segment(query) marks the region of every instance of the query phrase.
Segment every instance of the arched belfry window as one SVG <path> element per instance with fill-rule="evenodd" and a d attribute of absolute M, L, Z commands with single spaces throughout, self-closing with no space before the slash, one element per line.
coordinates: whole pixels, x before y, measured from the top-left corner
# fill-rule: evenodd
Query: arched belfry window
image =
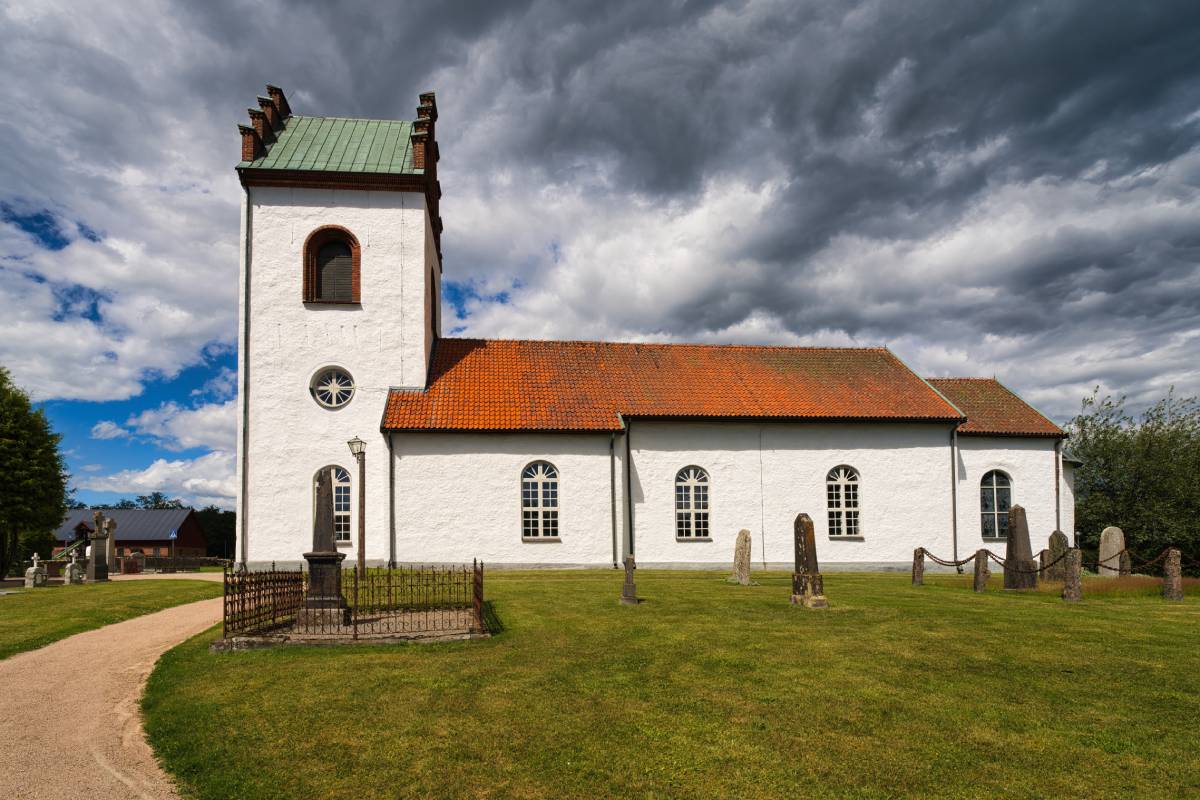
<path fill-rule="evenodd" d="M 522 501 L 522 536 L 526 539 L 559 538 L 558 470 L 550 463 L 543 461 L 535 461 L 523 469 L 521 481 Z"/>
<path fill-rule="evenodd" d="M 353 304 L 360 302 L 360 275 L 361 253 L 357 239 L 349 230 L 336 226 L 327 226 L 314 231 L 307 239 L 304 250 L 304 303 Z"/>
<path fill-rule="evenodd" d="M 710 510 L 709 476 L 704 469 L 696 466 L 687 466 L 677 473 L 675 485 L 676 526 L 677 538 L 708 538 L 710 534 L 709 518 Z"/>
<path fill-rule="evenodd" d="M 827 497 L 828 533 L 830 537 L 849 536 L 861 536 L 859 520 L 859 475 L 854 468 L 843 465 L 834 468 L 827 474 Z"/>
<path fill-rule="evenodd" d="M 335 541 L 339 544 L 349 544 L 351 540 L 351 524 L 350 520 L 351 506 L 351 481 L 349 472 L 341 467 L 334 465 L 322 468 L 313 478 L 313 496 L 314 518 L 316 513 L 317 485 L 318 477 L 322 471 L 330 471 L 332 479 L 332 498 L 334 531 Z"/>
<path fill-rule="evenodd" d="M 985 474 L 981 482 L 981 525 L 983 538 L 1007 538 L 1009 513 L 1012 491 L 1011 480 L 1007 474 L 998 470 L 992 470 Z"/>

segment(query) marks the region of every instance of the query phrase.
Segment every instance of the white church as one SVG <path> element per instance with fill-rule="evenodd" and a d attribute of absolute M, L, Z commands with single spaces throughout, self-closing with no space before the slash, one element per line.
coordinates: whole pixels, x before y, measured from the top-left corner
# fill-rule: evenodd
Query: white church
<path fill-rule="evenodd" d="M 238 472 L 238 559 L 250 566 L 299 563 L 312 544 L 315 474 L 332 467 L 336 538 L 352 564 L 362 546 L 367 564 L 485 562 L 490 566 L 613 566 L 632 553 L 641 567 L 728 567 L 739 529 L 751 530 L 755 565 L 790 566 L 794 518 L 803 511 L 813 517 L 822 569 L 907 567 L 918 545 L 944 557 L 1003 547 L 1010 504 L 1026 508 L 1035 553 L 1054 530 L 1074 531 L 1073 462 L 1063 454 L 1064 431 L 993 378 L 922 378 L 887 348 L 835 348 L 468 339 L 442 337 L 437 111 L 433 93 L 422 94 L 415 121 L 368 120 L 293 115 L 282 89 L 271 86 L 240 130 L 242 139 Z"/>

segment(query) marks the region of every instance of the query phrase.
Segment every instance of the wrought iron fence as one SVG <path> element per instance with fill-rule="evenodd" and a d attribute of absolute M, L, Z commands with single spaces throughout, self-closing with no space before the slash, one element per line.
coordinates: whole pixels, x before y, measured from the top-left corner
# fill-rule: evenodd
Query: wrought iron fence
<path fill-rule="evenodd" d="M 405 566 L 394 568 L 369 568 L 362 576 L 354 569 L 341 570 L 340 590 L 319 602 L 309 602 L 308 574 L 301 570 L 272 570 L 257 572 L 225 571 L 224 636 L 284 632 L 305 637 L 372 638 L 484 632 L 483 563 L 477 561 L 465 566 Z"/>
<path fill-rule="evenodd" d="M 224 598 L 223 633 L 225 637 L 238 634 L 261 634 L 277 630 L 293 623 L 304 602 L 306 577 L 302 570 L 271 570 L 251 572 L 236 571 L 227 565 L 224 571 Z"/>
<path fill-rule="evenodd" d="M 141 562 L 143 570 L 163 572 L 196 571 L 203 567 L 222 567 L 231 564 L 228 560 L 216 557 L 184 556 L 123 556 L 119 559 L 132 559 L 136 558 Z"/>

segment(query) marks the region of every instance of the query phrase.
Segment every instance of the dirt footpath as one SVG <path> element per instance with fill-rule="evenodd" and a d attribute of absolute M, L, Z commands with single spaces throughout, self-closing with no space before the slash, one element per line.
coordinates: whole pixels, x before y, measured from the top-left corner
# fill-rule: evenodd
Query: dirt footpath
<path fill-rule="evenodd" d="M 173 784 L 154 759 L 143 732 L 138 705 L 146 679 L 162 652 L 221 621 L 221 597 L 179 606 L 84 633 L 0 661 L 0 767 L 0 798 L 81 798 L 97 800 L 112 798 L 176 798 Z M 222 575 L 191 574 L 162 576 L 177 579 L 221 580 Z"/>

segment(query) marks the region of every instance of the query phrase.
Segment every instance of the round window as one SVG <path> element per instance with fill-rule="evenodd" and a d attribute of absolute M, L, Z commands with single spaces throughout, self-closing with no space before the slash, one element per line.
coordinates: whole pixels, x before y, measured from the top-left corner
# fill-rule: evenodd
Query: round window
<path fill-rule="evenodd" d="M 317 403 L 326 408 L 334 409 L 343 407 L 350 401 L 354 393 L 354 385 L 353 380 L 349 373 L 339 368 L 329 368 L 320 371 L 313 380 L 310 387 L 310 391 Z"/>

